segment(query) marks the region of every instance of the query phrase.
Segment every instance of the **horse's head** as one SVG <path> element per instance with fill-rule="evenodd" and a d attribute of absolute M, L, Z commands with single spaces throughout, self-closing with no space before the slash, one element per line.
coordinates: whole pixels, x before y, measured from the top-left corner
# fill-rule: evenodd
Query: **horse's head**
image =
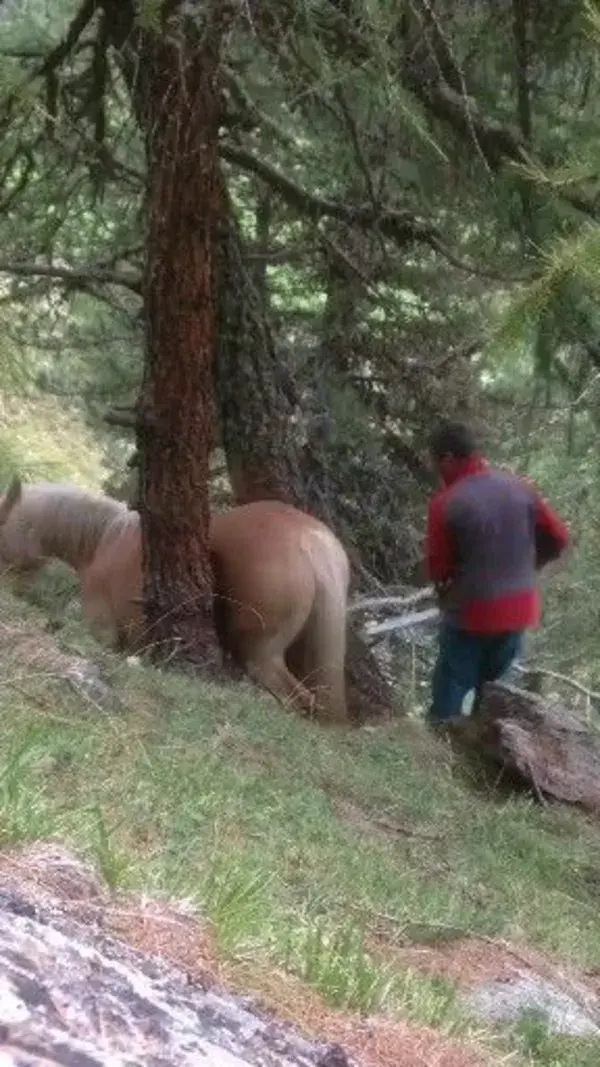
<path fill-rule="evenodd" d="M 16 504 L 20 501 L 22 493 L 22 484 L 19 476 L 14 476 L 4 496 L 0 502 L 0 526 L 4 525 L 7 521 Z"/>

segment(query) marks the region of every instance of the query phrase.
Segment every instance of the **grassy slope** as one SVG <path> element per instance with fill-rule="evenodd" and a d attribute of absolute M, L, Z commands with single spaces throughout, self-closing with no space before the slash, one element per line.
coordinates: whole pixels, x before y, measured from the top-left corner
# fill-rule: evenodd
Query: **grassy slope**
<path fill-rule="evenodd" d="M 222 954 L 252 961 L 258 975 L 266 960 L 282 964 L 303 978 L 332 1004 L 362 1011 L 381 1010 L 458 1033 L 469 1031 L 448 983 L 408 970 L 397 947 L 404 941 L 423 941 L 459 930 L 520 941 L 557 954 L 578 966 L 596 966 L 600 958 L 600 925 L 596 916 L 600 875 L 600 834 L 590 821 L 569 811 L 545 811 L 527 799 L 475 793 L 452 765 L 446 747 L 409 723 L 369 732 L 328 732 L 287 714 L 248 686 L 225 691 L 103 657 L 125 709 L 118 714 L 97 711 L 19 660 L 18 641 L 0 641 L 0 695 L 3 729 L 0 739 L 0 846 L 57 834 L 94 860 L 110 884 L 152 893 L 192 898 L 214 922 Z M 102 461 L 81 429 L 46 455 L 52 433 L 40 412 L 34 433 L 26 416 L 19 435 L 0 431 L 0 452 L 12 451 L 20 464 L 29 453 L 31 476 L 70 477 L 92 486 L 101 477 Z M 581 1067 L 598 1063 L 598 1045 L 550 1040 L 533 1023 L 526 1034 L 510 1036 L 493 1059 L 503 1063 L 507 1047 L 516 1053 L 512 1063 Z M 44 614 L 15 601 L 0 587 L 0 609 L 4 627 L 40 626 Z M 62 635 L 63 643 L 99 657 L 98 647 L 71 622 Z"/>
<path fill-rule="evenodd" d="M 455 929 L 527 942 L 583 966 L 597 964 L 600 954 L 597 903 L 600 837 L 591 823 L 574 813 L 545 811 L 528 800 L 475 795 L 454 772 L 445 746 L 409 724 L 358 732 L 329 732 L 284 713 L 249 687 L 222 690 L 111 659 L 105 661 L 125 708 L 118 714 L 99 713 L 52 687 L 43 671 L 21 670 L 13 641 L 1 656 L 3 733 L 0 739 L 0 841 L 3 846 L 56 834 L 91 857 L 111 885 L 194 899 L 215 924 L 222 953 L 282 963 L 317 988 L 329 1003 L 367 1011 L 381 1009 L 452 1031 L 467 1028 L 447 983 L 407 971 L 394 948 L 402 938 L 421 940 Z M 593 1063 L 580 1043 L 569 1058 L 550 1059 L 548 1050 L 531 1062 L 559 1065 Z M 25 609 L 3 593 L 1 616 L 13 627 Z M 71 624 L 71 646 L 93 647 Z"/>

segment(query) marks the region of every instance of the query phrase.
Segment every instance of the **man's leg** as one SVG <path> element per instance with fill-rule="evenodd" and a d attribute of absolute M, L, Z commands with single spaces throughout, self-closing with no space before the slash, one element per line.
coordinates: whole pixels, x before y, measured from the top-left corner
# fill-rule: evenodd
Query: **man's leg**
<path fill-rule="evenodd" d="M 442 623 L 439 635 L 438 655 L 432 678 L 432 700 L 427 719 L 431 723 L 442 723 L 460 717 L 463 701 L 469 691 L 476 689 L 481 670 L 481 638 Z"/>
<path fill-rule="evenodd" d="M 475 700 L 471 714 L 476 714 L 480 707 L 483 694 L 483 688 L 486 683 L 499 680 L 505 675 L 521 651 L 524 637 L 523 632 L 511 632 L 491 636 L 487 638 L 483 649 Z"/>

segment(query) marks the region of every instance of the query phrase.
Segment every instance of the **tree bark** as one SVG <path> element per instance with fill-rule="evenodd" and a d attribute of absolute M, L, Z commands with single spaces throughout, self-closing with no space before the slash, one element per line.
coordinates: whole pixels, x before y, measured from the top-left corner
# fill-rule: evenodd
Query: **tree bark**
<path fill-rule="evenodd" d="M 299 405 L 294 386 L 278 362 L 268 324 L 265 319 L 261 300 L 243 263 L 239 232 L 231 214 L 228 226 L 222 230 L 220 319 L 215 367 L 216 383 L 215 387 L 224 448 L 236 504 L 259 499 L 280 499 L 310 512 L 335 529 L 336 522 L 313 476 L 310 492 L 304 477 L 307 467 L 301 460 L 300 440 L 294 434 L 293 416 Z M 346 672 L 350 715 L 357 721 L 401 712 L 397 700 L 371 651 L 349 624 Z M 311 461 L 310 472 L 316 473 Z"/>
<path fill-rule="evenodd" d="M 209 503 L 208 499 L 209 459 L 213 444 L 212 377 L 215 313 L 213 290 L 213 251 L 220 206 L 218 190 L 218 135 L 219 105 L 215 84 L 218 55 L 190 54 L 183 70 L 171 45 L 157 47 L 155 81 L 148 109 L 149 226 L 145 304 L 147 319 L 146 359 L 138 440 L 141 460 L 141 511 L 145 607 L 150 637 L 161 655 L 176 655 L 203 665 L 213 665 L 219 658 L 212 618 L 212 580 L 208 547 Z"/>
<path fill-rule="evenodd" d="M 219 319 L 215 360 L 215 388 L 222 439 L 231 483 L 236 503 L 242 504 L 261 499 L 277 499 L 296 504 L 302 497 L 302 478 L 291 427 L 296 401 L 294 388 L 278 364 L 269 328 L 265 318 L 261 297 L 243 263 L 240 235 L 230 205 L 224 182 L 221 191 L 224 204 L 220 252 L 218 271 L 220 282 Z"/>
<path fill-rule="evenodd" d="M 256 185 L 255 227 L 255 239 L 254 250 L 258 257 L 254 264 L 251 274 L 257 294 L 262 304 L 265 314 L 268 312 L 268 299 L 267 276 L 268 253 L 271 229 L 273 195 L 271 189 L 257 180 Z"/>
<path fill-rule="evenodd" d="M 175 660 L 214 671 L 221 658 L 212 618 L 212 577 L 208 547 L 209 503 L 209 458 L 213 442 L 213 359 L 216 315 L 214 251 L 222 207 L 218 155 L 220 104 L 218 73 L 223 24 L 218 7 L 206 6 L 204 26 L 194 25 L 186 15 L 164 6 L 160 29 L 144 28 L 137 24 L 131 0 L 106 0 L 104 7 L 139 124 L 145 136 L 148 170 L 147 206 L 149 221 L 144 299 L 146 330 L 146 359 L 138 415 L 137 442 L 140 461 L 140 499 L 145 608 L 149 638 L 155 658 Z"/>

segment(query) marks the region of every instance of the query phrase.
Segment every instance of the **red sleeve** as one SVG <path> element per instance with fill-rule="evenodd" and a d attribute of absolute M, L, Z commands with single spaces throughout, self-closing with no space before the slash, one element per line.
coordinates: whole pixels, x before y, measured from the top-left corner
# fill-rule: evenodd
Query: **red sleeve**
<path fill-rule="evenodd" d="M 442 496 L 436 496 L 430 501 L 428 509 L 427 529 L 425 549 L 425 560 L 428 577 L 432 582 L 443 582 L 453 577 L 454 569 L 454 564 L 452 548 L 444 520 L 444 501 Z"/>
<path fill-rule="evenodd" d="M 566 525 L 551 508 L 547 502 L 536 491 L 535 500 L 535 513 L 536 533 L 542 536 L 545 545 L 553 546 L 554 551 L 550 548 L 549 552 L 550 558 L 558 558 L 566 548 L 569 542 L 569 532 Z"/>
<path fill-rule="evenodd" d="M 570 534 L 567 526 L 558 516 L 542 496 L 534 482 L 529 477 L 521 475 L 520 479 L 532 492 L 534 499 L 534 508 L 536 543 L 536 547 L 538 551 L 538 564 L 542 564 L 558 558 L 567 547 L 570 541 Z"/>

